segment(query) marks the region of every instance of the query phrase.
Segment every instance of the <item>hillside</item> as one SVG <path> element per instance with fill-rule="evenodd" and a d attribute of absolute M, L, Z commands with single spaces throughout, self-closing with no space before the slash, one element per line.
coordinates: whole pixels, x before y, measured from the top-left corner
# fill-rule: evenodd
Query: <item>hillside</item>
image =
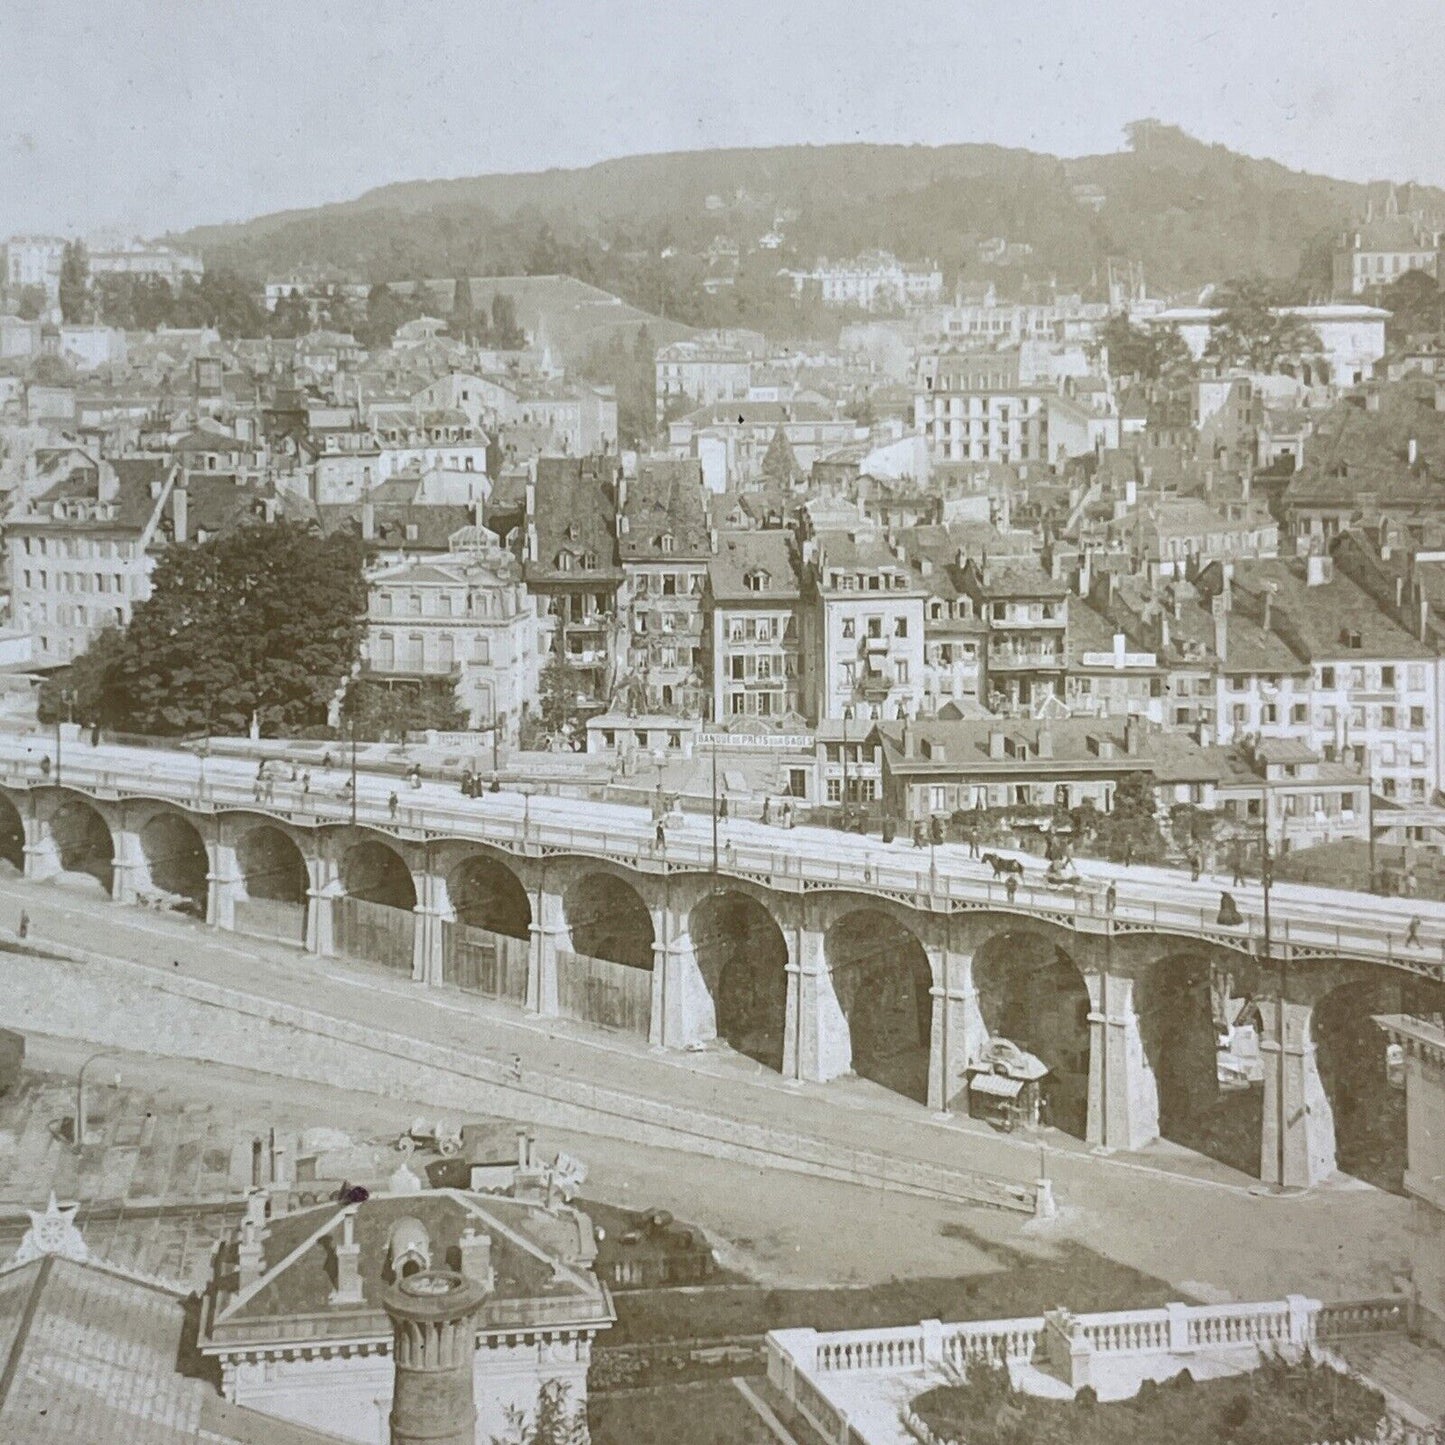
<path fill-rule="evenodd" d="M 746 250 L 781 211 L 789 214 L 785 251 L 758 254 L 765 267 L 877 247 L 940 261 L 948 278 L 1057 279 L 1073 287 L 1095 284 L 1109 255 L 1142 259 L 1152 291 L 1183 292 L 1221 278 L 1249 274 L 1295 279 L 1304 258 L 1309 282 L 1326 284 L 1328 238 L 1362 209 L 1368 189 L 1200 143 L 1170 127 L 1151 125 L 1127 152 L 1071 159 L 984 145 L 905 147 L 850 145 L 677 153 L 624 158 L 577 170 L 393 184 L 344 203 L 193 231 L 180 239 L 208 259 L 254 278 L 310 264 L 347 268 L 374 280 L 464 274 L 573 274 L 680 321 L 696 321 L 686 310 L 699 275 L 688 270 L 716 235 L 729 236 Z M 1034 254 L 1006 273 L 986 273 L 975 257 L 977 240 L 997 236 L 1032 245 Z M 1103 193 L 1097 208 L 1080 200 L 1081 186 Z M 1445 193 L 1423 192 L 1427 204 L 1445 207 Z M 679 253 L 665 267 L 657 255 L 664 245 Z"/>

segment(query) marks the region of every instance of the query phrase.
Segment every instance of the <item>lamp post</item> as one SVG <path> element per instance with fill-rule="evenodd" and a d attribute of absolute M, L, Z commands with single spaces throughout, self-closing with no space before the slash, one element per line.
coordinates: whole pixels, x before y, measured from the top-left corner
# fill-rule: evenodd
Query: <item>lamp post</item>
<path fill-rule="evenodd" d="M 74 1146 L 78 1151 L 86 1144 L 86 1095 L 85 1088 L 86 1072 L 91 1065 L 104 1058 L 111 1056 L 108 1051 L 102 1051 L 92 1055 L 84 1061 L 78 1073 L 77 1082 Z M 115 1078 L 116 1086 L 120 1081 L 120 1075 L 117 1071 Z"/>
<path fill-rule="evenodd" d="M 1367 763 L 1367 806 L 1369 891 L 1373 893 L 1376 889 L 1376 852 L 1375 819 L 1373 784 L 1373 758 L 1370 754 Z"/>
<path fill-rule="evenodd" d="M 842 769 L 841 799 L 842 803 L 842 827 L 844 831 L 848 830 L 850 815 L 849 811 L 848 734 L 848 724 L 852 717 L 852 707 L 845 707 L 842 712 L 842 742 L 841 747 Z"/>
<path fill-rule="evenodd" d="M 1287 1109 L 1286 1094 L 1286 1027 L 1287 951 L 1283 951 L 1279 960 L 1279 983 L 1277 1005 L 1278 1061 L 1276 1126 L 1277 1132 L 1276 1167 L 1277 1172 L 1276 1189 L 1281 1192 L 1285 1190 Z M 1262 911 L 1264 967 L 1268 970 L 1272 952 L 1271 913 L 1272 863 L 1269 840 L 1268 789 L 1261 786 L 1261 876 L 1263 907 Z"/>
<path fill-rule="evenodd" d="M 358 778 L 357 753 L 356 720 L 354 714 L 350 720 L 351 765 L 350 774 L 351 793 L 350 800 L 350 821 L 353 828 L 357 827 L 358 813 L 357 782 Z"/>
<path fill-rule="evenodd" d="M 62 771 L 62 730 L 60 713 L 57 709 L 55 724 L 56 734 L 56 760 L 55 779 L 57 786 L 60 784 Z M 60 694 L 60 702 L 66 710 L 66 722 L 73 722 L 73 712 L 74 692 L 68 688 L 63 688 Z"/>
<path fill-rule="evenodd" d="M 711 833 L 712 855 L 712 869 L 715 880 L 719 872 L 719 800 L 717 766 L 717 736 L 714 730 L 711 739 L 711 776 L 712 812 Z"/>

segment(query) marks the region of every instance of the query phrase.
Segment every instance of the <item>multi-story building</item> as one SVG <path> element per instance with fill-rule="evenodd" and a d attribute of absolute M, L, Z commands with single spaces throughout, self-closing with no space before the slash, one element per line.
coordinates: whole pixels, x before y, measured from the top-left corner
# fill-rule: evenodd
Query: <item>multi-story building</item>
<path fill-rule="evenodd" d="M 1436 651 L 1385 611 L 1356 581 L 1335 568 L 1331 557 L 1315 553 L 1305 558 L 1232 564 L 1216 564 L 1201 575 L 1200 584 L 1223 623 L 1219 709 L 1221 743 L 1248 733 L 1298 738 L 1330 761 L 1344 761 L 1367 773 L 1382 796 L 1422 802 L 1431 800 L 1440 783 Z M 1247 616 L 1282 661 L 1277 670 L 1256 667 L 1258 659 L 1235 645 L 1234 618 Z"/>
<path fill-rule="evenodd" d="M 1334 303 L 1322 305 L 1287 306 L 1277 309 L 1310 327 L 1319 338 L 1320 346 L 1293 359 L 1294 366 L 1305 383 L 1346 387 L 1361 384 L 1373 375 L 1375 366 L 1385 355 L 1385 325 L 1391 314 L 1382 308 L 1359 304 Z M 1219 307 L 1173 307 L 1148 318 L 1148 325 L 1175 329 L 1196 361 L 1202 358 L 1207 349 L 1214 324 L 1222 313 Z"/>
<path fill-rule="evenodd" d="M 376 679 L 403 688 L 450 677 L 471 728 L 496 728 L 499 741 L 515 745 L 523 718 L 536 705 L 539 672 L 537 603 L 524 586 L 521 563 L 487 530 L 471 526 L 452 535 L 447 555 L 404 559 L 378 569 L 370 576 L 365 671 Z"/>
<path fill-rule="evenodd" d="M 712 721 L 726 726 L 743 719 L 759 719 L 767 727 L 804 714 L 801 649 L 799 558 L 792 535 L 784 530 L 721 531 L 709 567 L 704 604 L 710 668 Z"/>
<path fill-rule="evenodd" d="M 812 403 L 781 404 L 772 402 L 744 401 L 701 408 L 668 424 L 669 451 L 673 456 L 697 458 L 702 464 L 705 483 L 711 493 L 756 482 L 763 475 L 763 463 L 776 437 L 781 433 L 801 473 L 808 474 L 815 460 L 856 439 L 857 427 L 852 420 Z"/>
<path fill-rule="evenodd" d="M 682 403 L 689 403 L 688 410 L 721 402 L 748 400 L 752 373 L 752 359 L 743 348 L 700 339 L 680 341 L 659 349 L 655 360 L 657 421 L 661 424 L 668 410 Z"/>
<path fill-rule="evenodd" d="M 1443 233 L 1438 223 L 1422 211 L 1402 213 L 1397 192 L 1392 185 L 1378 213 L 1372 200 L 1362 221 L 1339 237 L 1332 255 L 1333 294 L 1340 298 L 1362 295 L 1372 288 L 1387 285 L 1413 269 L 1437 277 Z"/>
<path fill-rule="evenodd" d="M 946 352 L 921 358 L 914 393 L 915 428 L 926 436 L 934 460 L 1010 462 L 1050 459 L 1047 400 L 1055 394 L 1050 388 L 1024 386 L 1020 381 L 1018 352 L 991 353 Z"/>
<path fill-rule="evenodd" d="M 8 519 L 5 528 L 14 623 L 32 635 L 34 664 L 40 669 L 68 664 L 106 627 L 124 627 L 130 620 L 133 608 L 149 596 L 154 546 L 163 538 L 163 514 L 172 510 L 171 535 L 185 541 L 187 532 L 185 492 L 175 490 L 179 468 L 166 457 L 84 461 L 33 501 L 24 512 Z"/>
<path fill-rule="evenodd" d="M 926 591 L 878 530 L 870 526 L 811 533 L 805 519 L 802 544 L 803 572 L 802 626 L 804 690 L 810 714 L 818 719 L 914 717 L 924 692 L 924 624 Z"/>
<path fill-rule="evenodd" d="M 137 240 L 120 246 L 92 248 L 88 251 L 89 272 L 92 279 L 104 276 L 118 275 L 161 279 L 176 288 L 187 276 L 198 280 L 204 273 L 204 264 L 198 257 L 180 252 L 163 245 L 153 245 Z"/>
<path fill-rule="evenodd" d="M 66 243 L 63 238 L 37 235 L 17 235 L 9 238 L 5 245 L 5 283 L 14 290 L 30 287 L 43 287 L 49 300 L 54 301 L 58 296 L 61 265 Z"/>
<path fill-rule="evenodd" d="M 517 398 L 511 420 L 524 426 L 533 426 L 549 431 L 567 454 L 579 456 L 616 450 L 618 443 L 617 401 L 614 389 L 551 381 L 530 383 L 516 382 Z"/>
<path fill-rule="evenodd" d="M 969 559 L 962 571 L 960 586 L 985 624 L 984 685 L 990 705 L 1013 709 L 1035 708 L 1048 698 L 1063 698 L 1067 656 L 1069 589 L 1036 561 Z"/>
<path fill-rule="evenodd" d="M 541 457 L 526 485 L 523 543 L 524 576 L 529 591 L 537 597 L 542 631 L 541 654 L 565 659 L 578 677 L 579 691 L 590 707 L 608 705 L 626 653 L 625 611 L 618 603 L 625 577 L 618 556 L 618 507 L 622 470 L 615 453 L 583 457 Z"/>
<path fill-rule="evenodd" d="M 795 293 L 801 295 L 813 292 L 827 305 L 856 307 L 867 311 L 936 304 L 943 294 L 942 271 L 931 260 L 918 267 L 907 266 L 890 253 L 879 251 L 864 254 L 850 261 L 830 262 L 823 257 L 812 271 L 791 273 Z"/>
<path fill-rule="evenodd" d="M 700 463 L 688 459 L 642 458 L 635 478 L 623 477 L 618 512 L 618 552 L 626 579 L 630 624 L 627 669 L 635 700 L 645 712 L 700 715 L 707 701 L 703 628 L 703 597 L 712 556 Z"/>

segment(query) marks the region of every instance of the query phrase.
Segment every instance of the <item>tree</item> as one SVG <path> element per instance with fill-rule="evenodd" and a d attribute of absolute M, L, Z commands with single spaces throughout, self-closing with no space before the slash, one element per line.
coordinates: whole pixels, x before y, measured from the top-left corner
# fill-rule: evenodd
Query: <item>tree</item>
<path fill-rule="evenodd" d="M 1134 376 L 1144 381 L 1184 379 L 1193 372 L 1193 360 L 1184 341 L 1173 327 L 1147 328 L 1136 327 L 1124 312 L 1111 315 L 1100 332 L 1098 352 L 1101 356 L 1107 353 L 1108 372 L 1115 377 Z"/>
<path fill-rule="evenodd" d="M 59 283 L 59 303 L 64 322 L 74 324 L 87 318 L 89 307 L 89 260 L 87 250 L 82 240 L 66 241 L 62 255 Z"/>
<path fill-rule="evenodd" d="M 341 531 L 324 537 L 297 523 L 249 524 L 199 544 L 167 548 L 152 575 L 152 595 L 136 609 L 112 666 L 104 672 L 113 702 L 107 719 L 129 731 L 162 735 L 208 732 L 244 733 L 256 714 L 263 731 L 275 736 L 325 724 L 331 699 L 358 659 L 367 592 L 363 572 L 364 548 L 359 538 Z"/>
<path fill-rule="evenodd" d="M 87 650 L 66 667 L 45 678 L 41 685 L 38 701 L 38 720 L 46 725 L 62 719 L 110 727 L 123 721 L 118 704 L 119 667 L 123 652 L 123 634 L 117 626 L 103 630 L 91 643 Z"/>
<path fill-rule="evenodd" d="M 21 289 L 17 303 L 17 315 L 23 320 L 36 320 L 42 316 L 46 308 L 47 297 L 43 286 L 31 285 Z"/>
<path fill-rule="evenodd" d="M 343 706 L 343 713 L 349 724 L 354 720 L 357 736 L 361 739 L 403 741 L 407 732 L 433 729 L 446 732 L 466 730 L 469 719 L 457 701 L 455 680 L 448 675 L 393 685 L 376 677 L 359 677 L 350 682 Z"/>
<path fill-rule="evenodd" d="M 589 1439 L 585 1411 L 581 1406 L 573 1409 L 570 1404 L 568 1386 L 562 1380 L 554 1379 L 544 1382 L 540 1388 L 535 1416 L 529 1421 L 525 1412 L 515 1407 L 509 1407 L 506 1413 L 507 1433 L 505 1437 L 493 1437 L 492 1445 L 583 1445 Z"/>
<path fill-rule="evenodd" d="M 466 338 L 474 328 L 475 318 L 470 279 L 465 275 L 457 278 L 454 285 L 454 296 L 449 325 L 449 332 L 456 337 Z"/>
<path fill-rule="evenodd" d="M 577 698 L 585 691 L 580 671 L 559 652 L 553 654 L 544 667 L 539 680 L 539 704 L 537 723 L 543 735 L 549 738 L 567 737 L 577 729 L 582 719 L 582 710 Z"/>
<path fill-rule="evenodd" d="M 1220 310 L 1212 326 L 1204 358 L 1220 369 L 1240 368 L 1260 372 L 1272 372 L 1284 361 L 1317 355 L 1324 349 L 1316 331 L 1300 318 L 1281 308 L 1271 286 L 1257 278 L 1228 282 L 1218 298 Z"/>
<path fill-rule="evenodd" d="M 1445 308 L 1442 304 L 1442 293 L 1434 277 L 1419 269 L 1412 269 L 1387 286 L 1379 290 L 1375 298 L 1380 305 L 1392 313 L 1386 329 L 1391 346 L 1403 344 L 1411 335 L 1432 334 L 1445 329 Z"/>
<path fill-rule="evenodd" d="M 501 293 L 492 295 L 490 310 L 490 327 L 486 337 L 488 345 L 501 350 L 519 350 L 525 345 L 525 334 L 518 323 L 515 302 L 511 296 Z"/>

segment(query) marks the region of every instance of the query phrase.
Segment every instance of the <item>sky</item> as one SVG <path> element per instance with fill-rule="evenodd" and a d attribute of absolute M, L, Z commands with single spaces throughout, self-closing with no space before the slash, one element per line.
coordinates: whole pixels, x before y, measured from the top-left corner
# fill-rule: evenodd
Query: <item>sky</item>
<path fill-rule="evenodd" d="M 978 140 L 1071 155 L 1119 150 L 1126 121 L 1153 115 L 1207 141 L 1345 178 L 1445 181 L 1445 9 L 1439 1 L 1269 0 L 838 0 L 450 0 L 0 0 L 0 233 L 161 232 L 346 198 L 393 181 L 580 166 L 626 154 L 714 147 L 853 141 L 936 144 Z"/>

